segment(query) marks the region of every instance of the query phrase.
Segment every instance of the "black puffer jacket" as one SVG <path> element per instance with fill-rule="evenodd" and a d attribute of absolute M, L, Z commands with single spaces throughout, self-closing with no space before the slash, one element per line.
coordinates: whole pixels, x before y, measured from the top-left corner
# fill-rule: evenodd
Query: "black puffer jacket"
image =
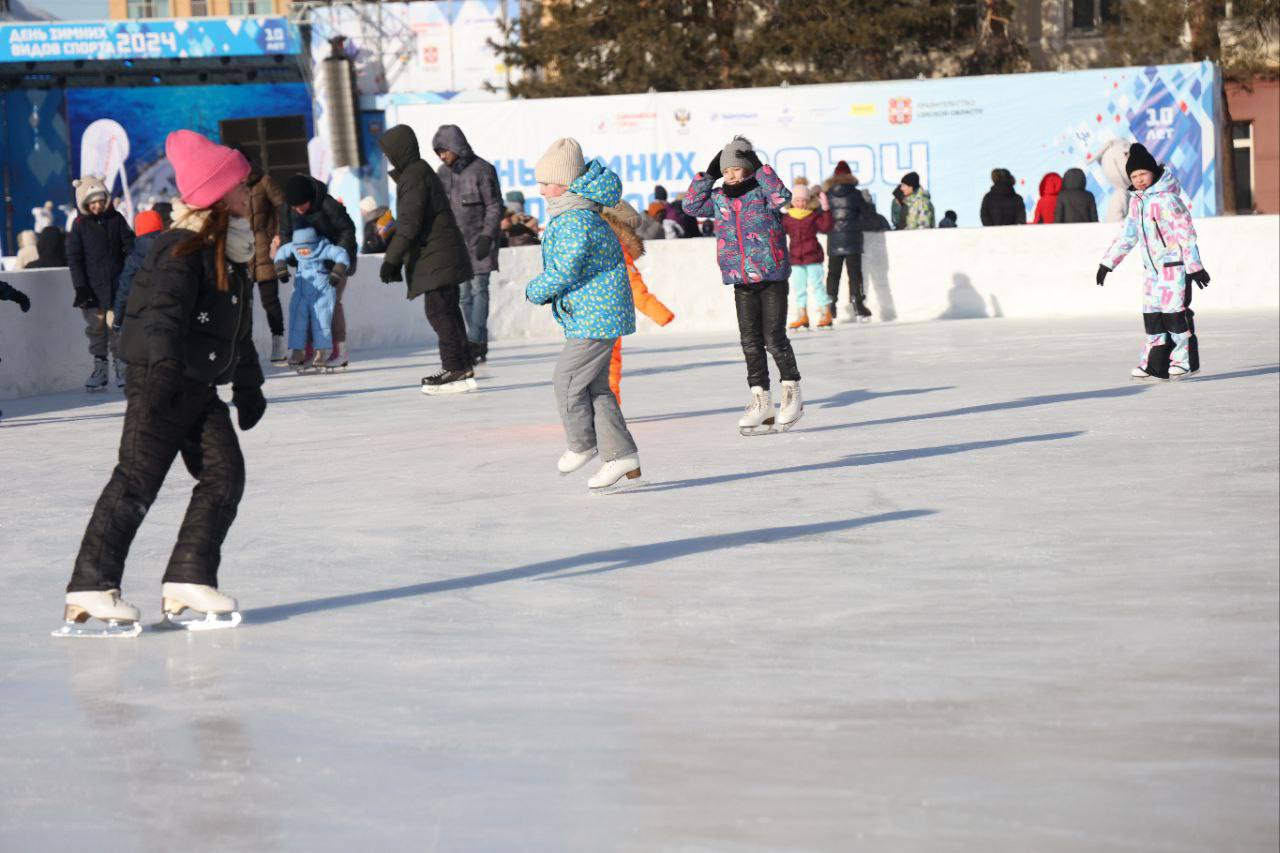
<path fill-rule="evenodd" d="M 1080 168 L 1070 168 L 1063 175 L 1063 187 L 1058 196 L 1055 209 L 1055 223 L 1069 223 L 1098 222 L 1098 217 L 1095 197 L 1086 188 L 1086 176 Z"/>
<path fill-rule="evenodd" d="M 227 292 L 218 292 L 212 247 L 178 258 L 174 253 L 178 245 L 194 235 L 189 229 L 177 229 L 160 234 L 134 280 L 127 307 L 120 347 L 121 357 L 132 366 L 150 367 L 171 358 L 184 366 L 187 379 L 210 385 L 232 382 L 239 387 L 260 387 L 264 376 L 252 340 L 252 293 L 245 265 L 229 264 Z"/>
<path fill-rule="evenodd" d="M 465 238 L 470 254 L 473 272 L 477 274 L 496 271 L 498 267 L 498 240 L 502 210 L 504 206 L 496 171 L 491 164 L 475 155 L 461 129 L 453 125 L 442 125 L 432 139 L 432 151 L 448 150 L 458 155 L 452 166 L 441 165 L 436 172 L 447 194 L 456 221 Z M 490 247 L 483 258 L 478 257 L 477 242 L 482 235 L 489 237 Z"/>
<path fill-rule="evenodd" d="M 981 203 L 980 214 L 981 223 L 985 226 L 999 226 L 1021 224 L 1026 224 L 1026 208 L 1024 200 L 1014 189 L 1015 178 L 1006 170 L 1000 169 L 993 173 L 993 186 L 985 195 Z"/>
<path fill-rule="evenodd" d="M 387 247 L 384 262 L 403 267 L 409 298 L 413 299 L 431 290 L 460 284 L 472 277 L 472 269 L 465 242 L 439 178 L 422 158 L 414 131 L 406 125 L 399 125 L 388 130 L 380 139 L 380 145 L 394 169 L 389 173 L 396 184 L 396 230 Z"/>
<path fill-rule="evenodd" d="M 825 185 L 832 218 L 832 227 L 827 239 L 828 253 L 834 257 L 857 255 L 863 253 L 863 231 L 867 205 L 857 187 L 857 180 L 853 175 L 834 175 Z"/>
<path fill-rule="evenodd" d="M 38 260 L 29 265 L 27 269 L 66 267 L 68 263 L 66 248 L 66 236 L 62 229 L 53 225 L 47 225 L 37 236 L 37 246 Z"/>
<path fill-rule="evenodd" d="M 355 273 L 357 265 L 357 231 L 354 223 L 344 206 L 328 194 L 326 185 L 317 179 L 307 176 L 313 185 L 313 202 L 306 214 L 300 214 L 290 209 L 289 225 L 280 234 L 281 243 L 291 242 L 293 229 L 307 227 L 314 228 L 318 234 L 344 249 L 349 257 L 348 276 Z"/>
<path fill-rule="evenodd" d="M 133 249 L 134 233 L 123 216 L 113 207 L 96 216 L 82 210 L 74 221 L 66 241 L 66 254 L 73 284 L 76 290 L 90 289 L 103 310 L 111 306 L 114 298 L 116 285 L 126 259 Z"/>

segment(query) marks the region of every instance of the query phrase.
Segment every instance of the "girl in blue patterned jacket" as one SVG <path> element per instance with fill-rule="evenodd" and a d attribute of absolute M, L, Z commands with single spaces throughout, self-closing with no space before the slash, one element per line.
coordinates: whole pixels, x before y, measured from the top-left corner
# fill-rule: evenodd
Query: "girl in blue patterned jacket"
<path fill-rule="evenodd" d="M 744 436 L 788 430 L 803 414 L 798 365 L 786 332 L 790 265 L 782 213 L 792 196 L 769 165 L 764 167 L 748 139 L 737 136 L 712 160 L 706 172 L 697 174 L 684 199 L 684 211 L 695 217 L 714 216 L 718 262 L 724 283 L 733 286 L 741 340 L 753 399 L 737 425 Z M 769 388 L 770 381 L 766 351 L 771 354 L 782 378 L 783 398 L 776 419 Z M 723 187 L 712 189 L 717 179 L 723 177 Z"/>
<path fill-rule="evenodd" d="M 559 412 L 565 429 L 568 447 L 557 464 L 561 474 L 574 473 L 598 453 L 604 463 L 588 484 L 592 490 L 609 488 L 622 480 L 640 477 L 639 453 L 609 384 L 609 367 L 616 340 L 635 331 L 635 308 L 620 242 L 599 211 L 617 204 L 621 197 L 621 180 L 597 160 L 586 166 L 579 142 L 567 138 L 556 140 L 535 166 L 535 176 L 551 217 L 542 239 L 543 273 L 526 285 L 526 299 L 536 304 L 549 304 L 567 339 L 553 377 Z"/>

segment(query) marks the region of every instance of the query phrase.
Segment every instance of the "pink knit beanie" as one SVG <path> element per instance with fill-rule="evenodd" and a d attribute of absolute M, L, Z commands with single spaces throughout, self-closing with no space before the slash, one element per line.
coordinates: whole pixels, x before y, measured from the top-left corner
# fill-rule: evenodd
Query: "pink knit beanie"
<path fill-rule="evenodd" d="M 212 206 L 248 177 L 251 167 L 243 154 L 230 148 L 216 144 L 200 134 L 186 129 L 170 133 L 166 140 L 166 157 L 175 169 L 177 186 L 182 199 L 189 207 L 204 209 Z"/>

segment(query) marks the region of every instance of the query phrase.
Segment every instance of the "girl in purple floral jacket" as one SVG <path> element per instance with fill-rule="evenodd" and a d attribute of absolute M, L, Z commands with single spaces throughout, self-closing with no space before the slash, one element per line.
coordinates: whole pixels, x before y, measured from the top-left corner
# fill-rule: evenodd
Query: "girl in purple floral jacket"
<path fill-rule="evenodd" d="M 785 329 L 788 310 L 788 279 L 791 269 L 781 212 L 792 196 L 772 169 L 762 164 L 749 140 L 737 135 L 711 162 L 706 172 L 697 174 L 684 198 L 684 210 L 693 217 L 714 217 L 718 262 L 724 283 L 733 286 L 741 340 L 753 399 L 737 425 L 744 436 L 787 430 L 803 415 L 799 370 Z M 770 393 L 770 380 L 766 351 L 772 356 L 782 378 L 783 398 L 776 416 Z M 722 176 L 724 186 L 712 188 Z"/>

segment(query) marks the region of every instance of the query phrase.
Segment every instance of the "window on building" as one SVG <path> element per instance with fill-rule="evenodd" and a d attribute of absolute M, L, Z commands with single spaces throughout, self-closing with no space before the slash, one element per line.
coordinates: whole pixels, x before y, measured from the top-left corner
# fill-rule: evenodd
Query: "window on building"
<path fill-rule="evenodd" d="M 1120 0 L 1071 0 L 1070 14 L 1071 18 L 1071 29 L 1077 31 L 1094 32 L 1098 30 L 1105 24 L 1118 23 L 1120 18 Z"/>
<path fill-rule="evenodd" d="M 268 14 L 273 11 L 272 7 L 271 0 L 230 0 L 230 15 L 251 15 Z"/>
<path fill-rule="evenodd" d="M 292 175 L 309 173 L 306 121 L 302 115 L 240 119 L 221 121 L 219 128 L 222 144 L 242 146 L 257 163 L 265 174 L 270 175 L 281 187 Z"/>
<path fill-rule="evenodd" d="M 145 18 L 166 17 L 170 16 L 170 5 L 169 0 L 128 0 L 127 7 L 127 14 L 129 18 Z"/>
<path fill-rule="evenodd" d="M 1236 212 L 1252 212 L 1254 204 L 1254 146 L 1252 121 L 1232 121 L 1231 126 Z"/>
<path fill-rule="evenodd" d="M 209 16 L 208 0 L 190 0 L 190 16 Z"/>

